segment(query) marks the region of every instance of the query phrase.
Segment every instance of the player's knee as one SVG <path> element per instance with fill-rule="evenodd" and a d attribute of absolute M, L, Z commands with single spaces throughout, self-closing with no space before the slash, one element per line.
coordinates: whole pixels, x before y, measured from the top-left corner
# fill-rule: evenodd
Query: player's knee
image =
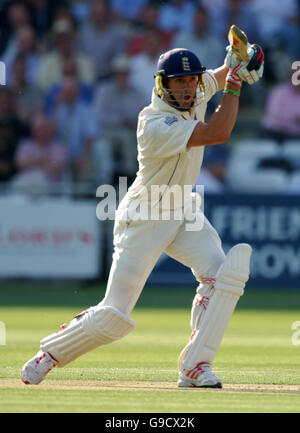
<path fill-rule="evenodd" d="M 232 292 L 237 294 L 240 296 L 243 294 L 245 285 L 249 278 L 250 270 L 250 262 L 252 251 L 251 245 L 245 243 L 241 243 L 236 245 L 230 249 L 226 257 L 224 264 L 220 268 L 216 276 L 216 281 L 215 288 L 221 290 Z"/>
<path fill-rule="evenodd" d="M 210 259 L 207 263 L 207 265 L 205 269 L 204 270 L 202 265 L 200 269 L 192 269 L 192 271 L 197 281 L 201 284 L 205 278 L 213 278 L 217 273 L 225 261 L 226 257 L 222 250 L 221 252 L 218 252 L 211 255 Z"/>

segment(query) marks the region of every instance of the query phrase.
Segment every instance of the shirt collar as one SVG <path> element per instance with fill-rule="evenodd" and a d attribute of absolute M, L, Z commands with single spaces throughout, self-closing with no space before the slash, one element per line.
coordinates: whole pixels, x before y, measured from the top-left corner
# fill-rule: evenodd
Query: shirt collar
<path fill-rule="evenodd" d="M 164 112 L 170 113 L 174 115 L 174 114 L 178 116 L 182 116 L 185 118 L 189 118 L 193 116 L 194 116 L 194 109 L 191 110 L 191 112 L 187 111 L 182 111 L 178 110 L 167 103 L 161 98 L 157 95 L 154 89 L 153 88 L 152 94 L 151 103 L 154 109 Z"/>

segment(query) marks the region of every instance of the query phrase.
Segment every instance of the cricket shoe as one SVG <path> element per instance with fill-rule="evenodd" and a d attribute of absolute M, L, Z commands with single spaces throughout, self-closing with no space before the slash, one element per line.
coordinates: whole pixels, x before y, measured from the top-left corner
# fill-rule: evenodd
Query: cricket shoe
<path fill-rule="evenodd" d="M 199 362 L 194 368 L 190 370 L 184 369 L 180 372 L 179 376 L 178 385 L 180 387 L 189 387 L 210 388 L 222 388 L 222 381 L 211 371 L 211 367 L 210 363 L 204 362 Z"/>
<path fill-rule="evenodd" d="M 44 353 L 43 351 L 39 351 L 34 357 L 24 364 L 21 373 L 21 377 L 22 381 L 26 384 L 39 384 L 44 378 L 47 374 L 49 372 L 57 365 L 57 361 L 48 353 Z"/>

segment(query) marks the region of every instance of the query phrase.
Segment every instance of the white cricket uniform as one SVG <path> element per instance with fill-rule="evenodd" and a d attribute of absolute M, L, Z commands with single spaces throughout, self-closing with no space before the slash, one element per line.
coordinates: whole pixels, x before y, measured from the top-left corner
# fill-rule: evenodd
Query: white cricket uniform
<path fill-rule="evenodd" d="M 114 230 L 114 253 L 106 293 L 101 305 L 109 305 L 129 315 L 138 299 L 147 279 L 160 256 L 163 252 L 190 268 L 198 281 L 202 278 L 214 276 L 226 257 L 221 246 L 221 241 L 216 231 L 205 218 L 203 228 L 197 231 L 187 231 L 185 218 L 179 219 L 161 220 L 145 219 L 137 220 L 130 218 L 128 211 L 134 200 L 141 203 L 145 201 L 145 195 L 141 195 L 141 190 L 149 192 L 152 185 L 166 186 L 171 187 L 175 185 L 194 185 L 198 177 L 203 160 L 204 146 L 187 148 L 188 141 L 197 123 L 204 120 L 208 100 L 218 91 L 217 82 L 212 71 L 204 72 L 205 97 L 202 103 L 188 112 L 179 111 L 165 102 L 153 91 L 151 104 L 143 109 L 139 115 L 137 131 L 139 171 L 134 182 L 121 202 L 117 211 Z M 182 203 L 170 202 L 170 212 L 175 211 Z M 151 202 L 150 194 L 146 198 L 148 208 L 161 205 Z"/>

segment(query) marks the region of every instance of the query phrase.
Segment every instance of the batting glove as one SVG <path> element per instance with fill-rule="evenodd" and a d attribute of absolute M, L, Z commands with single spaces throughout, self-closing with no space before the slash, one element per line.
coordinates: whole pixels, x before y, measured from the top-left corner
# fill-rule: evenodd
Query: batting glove
<path fill-rule="evenodd" d="M 224 63 L 232 70 L 238 66 L 236 65 L 242 65 L 236 72 L 239 77 L 244 81 L 251 85 L 256 82 L 262 77 L 264 69 L 264 54 L 262 49 L 259 45 L 255 44 L 250 45 L 248 42 L 247 53 L 249 57 L 249 62 L 243 61 L 238 60 L 230 45 L 226 46 L 227 54 Z"/>
<path fill-rule="evenodd" d="M 239 75 L 240 70 L 244 67 L 243 66 L 241 63 L 239 63 L 231 69 L 229 71 L 226 78 L 226 82 L 229 82 L 235 84 L 240 90 L 242 83 L 242 79 Z"/>

